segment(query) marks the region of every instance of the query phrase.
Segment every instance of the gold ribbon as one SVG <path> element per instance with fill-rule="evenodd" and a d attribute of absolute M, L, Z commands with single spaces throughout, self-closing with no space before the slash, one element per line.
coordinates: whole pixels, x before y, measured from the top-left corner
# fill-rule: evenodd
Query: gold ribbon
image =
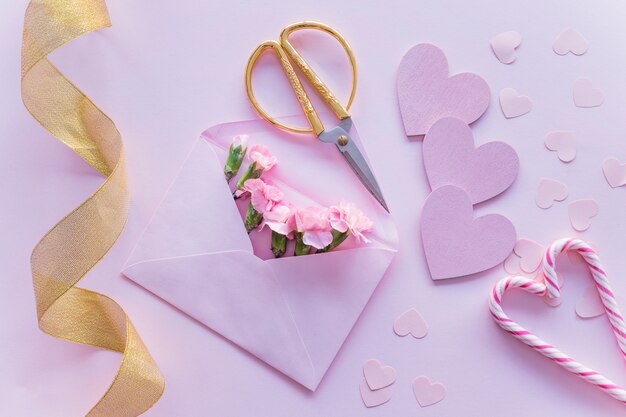
<path fill-rule="evenodd" d="M 67 145 L 107 178 L 94 194 L 53 227 L 37 244 L 31 256 L 31 263 L 39 326 L 41 330 L 57 338 L 119 352 L 123 354 L 117 375 L 104 395 L 88 413 L 89 417 L 103 416 L 120 417 L 141 415 L 161 397 L 165 384 L 163 376 L 122 308 L 114 301 L 103 294 L 76 287 L 76 283 L 108 252 L 122 231 L 127 220 L 130 195 L 127 186 L 123 146 L 120 135 L 114 123 L 56 68 L 47 58 L 48 54 L 68 41 L 94 30 L 110 26 L 105 0 L 31 0 L 25 13 L 22 53 L 22 96 L 25 106 L 34 118 L 55 137 Z"/>

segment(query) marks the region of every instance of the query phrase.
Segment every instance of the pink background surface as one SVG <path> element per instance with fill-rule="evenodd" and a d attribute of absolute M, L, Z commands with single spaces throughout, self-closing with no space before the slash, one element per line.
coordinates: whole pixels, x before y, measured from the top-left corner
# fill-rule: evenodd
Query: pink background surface
<path fill-rule="evenodd" d="M 226 3 L 157 0 L 140 2 L 108 0 L 113 27 L 74 41 L 54 54 L 53 61 L 115 120 L 125 139 L 134 202 L 128 227 L 113 250 L 80 284 L 112 296 L 124 307 L 168 379 L 165 394 L 147 416 L 318 416 L 459 415 L 480 417 L 541 415 L 612 416 L 623 410 L 623 406 L 557 367 L 500 331 L 489 317 L 486 304 L 488 290 L 504 273 L 501 267 L 473 277 L 435 284 L 429 278 L 418 235 L 419 214 L 428 189 L 421 161 L 421 143 L 405 138 L 396 101 L 395 71 L 403 53 L 416 42 L 432 42 L 446 51 L 452 72 L 475 71 L 484 77 L 492 88 L 492 101 L 486 115 L 473 126 L 477 144 L 496 138 L 512 145 L 520 153 L 520 176 L 507 193 L 478 207 L 477 213 L 503 212 L 517 225 L 519 235 L 545 243 L 573 233 L 567 218 L 567 203 L 579 198 L 596 198 L 601 208 L 589 231 L 579 234 L 598 247 L 617 294 L 626 294 L 624 244 L 626 195 L 624 189 L 611 189 L 602 176 L 600 164 L 608 155 L 626 160 L 624 141 L 626 102 L 625 7 L 609 1 L 583 2 L 442 2 L 409 1 L 375 6 L 359 2 L 255 2 L 233 1 Z M 242 71 L 249 52 L 263 39 L 276 38 L 282 26 L 303 19 L 317 19 L 338 28 L 353 46 L 360 66 L 359 90 L 352 112 L 400 231 L 401 251 L 315 394 L 307 391 L 118 274 L 164 190 L 202 130 L 217 123 L 255 117 L 243 90 Z M 19 50 L 25 1 L 0 4 L 1 76 L 0 127 L 4 137 L 0 161 L 0 187 L 4 195 L 0 210 L 0 264 L 4 268 L 0 282 L 0 415 L 48 417 L 82 415 L 100 398 L 116 372 L 120 356 L 54 339 L 37 330 L 28 256 L 39 238 L 58 220 L 88 196 L 103 181 L 85 163 L 40 128 L 22 107 L 19 94 Z M 540 300 L 516 293 L 505 305 L 512 316 L 551 343 L 622 384 L 626 383 L 626 370 L 605 319 L 577 320 L 573 306 L 590 280 L 580 267 L 567 266 L 563 305 L 557 309 L 546 308 Z M 390 403 L 366 411 L 358 394 L 362 363 L 372 357 L 399 370 Z M 555 129 L 575 129 L 579 138 L 579 155 L 567 166 L 543 146 L 544 135 Z M 394 318 L 413 305 L 428 321 L 431 333 L 422 340 L 395 337 L 391 328 Z M 570 199 L 544 212 L 535 206 L 534 193 L 540 177 L 560 179 L 570 187 Z M 517 61 L 509 67 L 498 62 L 489 48 L 489 38 L 505 30 L 518 30 L 523 37 Z M 437 405 L 421 410 L 412 395 L 411 381 L 420 374 L 447 385 L 448 397 Z M 581 57 L 555 55 L 550 46 L 558 32 L 572 24 L 590 41 L 589 52 Z M 497 104 L 497 92 L 511 86 L 535 101 L 531 114 L 506 121 Z M 606 93 L 605 103 L 597 109 L 574 108 L 570 89 L 578 76 L 587 76 Z M 316 60 L 323 78 L 337 67 L 346 75 L 338 54 Z M 294 102 L 280 77 L 277 98 Z M 277 113 L 287 113 L 290 107 L 271 102 Z M 257 81 L 269 80 L 271 73 L 264 70 Z"/>

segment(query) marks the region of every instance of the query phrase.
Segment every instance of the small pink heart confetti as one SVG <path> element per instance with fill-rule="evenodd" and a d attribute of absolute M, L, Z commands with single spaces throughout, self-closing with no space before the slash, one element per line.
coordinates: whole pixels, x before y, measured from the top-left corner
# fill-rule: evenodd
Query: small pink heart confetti
<path fill-rule="evenodd" d="M 591 81 L 587 78 L 581 77 L 575 81 L 573 89 L 573 98 L 574 102 L 577 107 L 587 108 L 596 107 L 602 105 L 604 101 L 604 95 L 601 90 L 594 88 Z"/>
<path fill-rule="evenodd" d="M 578 231 L 585 231 L 591 226 L 591 218 L 595 217 L 599 212 L 599 205 L 595 200 L 589 199 L 583 199 L 570 203 L 569 207 L 569 217 L 573 228 Z"/>
<path fill-rule="evenodd" d="M 377 390 L 389 386 L 395 382 L 397 374 L 396 370 L 390 366 L 382 366 L 381 362 L 375 359 L 368 359 L 363 366 L 363 373 L 369 387 L 373 390 Z"/>
<path fill-rule="evenodd" d="M 440 383 L 432 383 L 427 376 L 418 376 L 413 382 L 412 386 L 415 397 L 421 407 L 426 407 L 437 403 L 443 400 L 446 395 L 446 390 L 444 385 Z"/>
<path fill-rule="evenodd" d="M 513 251 L 504 261 L 503 266 L 506 272 L 511 275 L 518 275 L 522 274 L 522 271 L 520 265 L 521 258 Z"/>
<path fill-rule="evenodd" d="M 371 390 L 368 385 L 365 379 L 363 379 L 359 386 L 361 396 L 365 406 L 369 408 L 376 407 L 381 405 L 387 402 L 391 399 L 392 393 L 392 389 L 388 387 L 376 390 Z"/>
<path fill-rule="evenodd" d="M 556 54 L 561 55 L 565 55 L 570 52 L 576 55 L 582 55 L 588 50 L 588 42 L 579 32 L 572 28 L 568 28 L 559 34 L 553 44 L 553 49 Z"/>
<path fill-rule="evenodd" d="M 568 190 L 564 183 L 551 179 L 543 178 L 540 182 L 536 191 L 535 200 L 538 207 L 545 209 L 552 207 L 554 201 L 562 201 L 566 199 L 568 195 Z"/>
<path fill-rule="evenodd" d="M 619 160 L 613 157 L 610 157 L 605 160 L 602 165 L 603 172 L 606 179 L 610 186 L 614 188 L 626 185 L 626 164 L 622 164 Z"/>
<path fill-rule="evenodd" d="M 393 329 L 396 334 L 403 337 L 410 334 L 415 338 L 422 338 L 426 336 L 428 331 L 428 325 L 419 312 L 415 309 L 411 308 L 399 316 L 394 322 Z"/>
<path fill-rule="evenodd" d="M 559 159 L 564 162 L 570 162 L 575 159 L 576 153 L 576 136 L 574 132 L 568 131 L 554 131 L 547 135 L 544 141 L 546 148 L 557 153 Z"/>
<path fill-rule="evenodd" d="M 591 284 L 584 292 L 582 296 L 577 303 L 575 309 L 577 315 L 582 318 L 592 318 L 597 317 L 605 313 L 605 309 L 595 284 Z"/>
<path fill-rule="evenodd" d="M 520 266 L 521 270 L 527 273 L 531 273 L 537 270 L 543 258 L 544 251 L 544 247 L 537 242 L 527 239 L 519 239 L 514 248 L 514 252 L 520 257 Z"/>
<path fill-rule="evenodd" d="M 495 55 L 500 62 L 505 64 L 509 64 L 515 61 L 516 57 L 516 48 L 521 44 L 522 38 L 518 32 L 514 31 L 507 31 L 494 36 L 491 40 L 490 44 Z"/>
<path fill-rule="evenodd" d="M 502 111 L 506 118 L 513 118 L 521 116 L 531 111 L 532 107 L 532 102 L 528 96 L 519 95 L 515 89 L 511 88 L 505 88 L 500 91 L 499 98 Z"/>

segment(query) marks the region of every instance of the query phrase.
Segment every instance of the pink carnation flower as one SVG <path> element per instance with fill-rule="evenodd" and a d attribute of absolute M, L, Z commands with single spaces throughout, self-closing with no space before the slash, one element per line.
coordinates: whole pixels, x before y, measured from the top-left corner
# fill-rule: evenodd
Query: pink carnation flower
<path fill-rule="evenodd" d="M 303 242 L 307 245 L 320 249 L 324 248 L 332 242 L 333 238 L 331 231 L 331 226 L 329 220 L 329 210 L 317 207 L 310 207 L 303 209 L 296 210 L 295 217 L 296 229 L 299 233 L 303 233 Z"/>
<path fill-rule="evenodd" d="M 248 135 L 244 134 L 240 135 L 238 135 L 234 137 L 232 143 L 232 147 L 236 147 L 241 146 L 241 148 L 246 148 L 247 146 L 248 139 Z"/>
<path fill-rule="evenodd" d="M 263 215 L 264 220 L 261 226 L 261 230 L 266 225 L 273 231 L 289 238 L 293 238 L 293 233 L 296 229 L 296 224 L 295 217 L 296 209 L 291 204 L 279 203 L 274 206 L 271 210 L 266 211 Z"/>
<path fill-rule="evenodd" d="M 257 212 L 262 214 L 273 209 L 276 205 L 282 201 L 283 193 L 279 188 L 266 183 L 261 179 L 250 179 L 245 182 L 243 191 L 249 193 L 251 197 L 250 201 L 253 207 Z"/>
<path fill-rule="evenodd" d="M 342 203 L 337 206 L 332 206 L 329 211 L 329 221 L 332 228 L 342 233 L 348 230 L 358 239 L 368 244 L 369 240 L 362 234 L 371 230 L 373 225 L 371 220 L 363 214 L 364 213 L 351 203 Z"/>
<path fill-rule="evenodd" d="M 269 150 L 263 146 L 258 144 L 250 147 L 248 151 L 248 157 L 251 162 L 256 163 L 256 170 L 266 171 L 272 168 L 277 162 L 277 158 L 271 154 Z"/>

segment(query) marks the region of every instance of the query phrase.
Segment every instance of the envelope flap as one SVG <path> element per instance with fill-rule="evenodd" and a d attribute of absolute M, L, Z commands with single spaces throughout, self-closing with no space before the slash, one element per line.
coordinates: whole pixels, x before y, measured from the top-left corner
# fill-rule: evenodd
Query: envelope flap
<path fill-rule="evenodd" d="M 208 143 L 202 140 L 198 140 L 165 195 L 129 258 L 128 265 L 147 260 L 207 253 L 218 251 L 242 250 L 252 253 L 252 246 L 226 183 L 215 154 Z"/>
<path fill-rule="evenodd" d="M 315 385 L 315 377 L 310 358 L 273 270 L 267 263 L 245 251 L 231 251 L 151 260 L 132 265 L 123 271 L 125 275 L 153 293 L 268 363 L 308 387 Z"/>
<path fill-rule="evenodd" d="M 395 251 L 372 247 L 362 247 L 353 249 L 303 257 L 293 257 L 267 261 L 273 268 L 286 298 L 300 333 L 309 353 L 315 369 L 316 388 L 332 362 L 367 303 L 395 255 Z"/>

